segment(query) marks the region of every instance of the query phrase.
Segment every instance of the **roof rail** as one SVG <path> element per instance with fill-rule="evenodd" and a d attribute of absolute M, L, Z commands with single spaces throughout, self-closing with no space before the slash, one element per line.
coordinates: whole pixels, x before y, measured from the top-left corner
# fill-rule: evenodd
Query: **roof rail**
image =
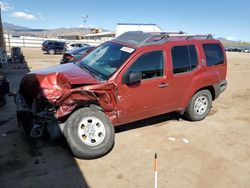
<path fill-rule="evenodd" d="M 167 38 L 171 35 L 181 35 L 185 33 L 181 31 L 178 32 L 153 32 L 149 33 L 150 35 L 142 41 L 140 43 L 138 46 L 149 45 L 149 44 L 157 42 L 163 40 Z"/>
<path fill-rule="evenodd" d="M 182 37 L 186 37 L 186 39 L 199 38 L 213 39 L 213 36 L 210 34 L 188 34 L 184 33 L 182 34 L 169 34 L 169 37 L 177 37 L 181 36 Z"/>
<path fill-rule="evenodd" d="M 148 45 L 161 44 L 163 43 L 171 37 L 185 37 L 186 40 L 194 38 L 202 38 L 211 39 L 213 38 L 211 34 L 201 35 L 202 34 L 197 35 L 193 35 L 182 32 L 184 31 L 174 32 L 150 32 L 134 31 L 130 31 L 121 35 L 114 39 L 116 41 L 125 42 L 137 47 L 142 46 Z"/>

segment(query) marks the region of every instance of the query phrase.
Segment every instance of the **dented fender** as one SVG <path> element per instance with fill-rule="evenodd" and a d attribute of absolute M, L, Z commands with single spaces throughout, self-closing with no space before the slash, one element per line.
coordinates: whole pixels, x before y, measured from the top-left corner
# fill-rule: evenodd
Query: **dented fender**
<path fill-rule="evenodd" d="M 102 109 L 108 114 L 111 112 L 116 112 L 116 103 L 117 103 L 115 94 L 116 92 L 116 88 L 117 88 L 115 83 L 103 83 L 105 84 L 92 85 L 84 86 L 68 90 L 65 94 L 60 97 L 55 103 L 55 105 L 59 107 L 55 114 L 57 118 L 59 118 L 65 116 L 69 114 L 75 109 L 80 106 L 82 106 L 85 104 L 91 103 L 95 103 L 99 104 Z"/>

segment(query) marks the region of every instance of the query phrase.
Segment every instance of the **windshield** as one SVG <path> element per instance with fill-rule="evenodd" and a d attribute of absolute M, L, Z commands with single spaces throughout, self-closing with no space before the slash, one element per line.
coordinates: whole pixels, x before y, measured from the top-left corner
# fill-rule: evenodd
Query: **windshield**
<path fill-rule="evenodd" d="M 97 48 L 81 60 L 80 64 L 79 64 L 81 68 L 85 68 L 86 69 L 100 78 L 104 80 L 108 80 L 111 76 L 128 58 L 133 52 L 135 49 L 118 44 L 110 42 L 108 42 L 103 44 Z"/>
<path fill-rule="evenodd" d="M 77 55 L 84 55 L 84 54 L 92 49 L 94 49 L 94 47 L 82 47 L 84 48 L 79 48 L 71 52 L 72 54 Z"/>

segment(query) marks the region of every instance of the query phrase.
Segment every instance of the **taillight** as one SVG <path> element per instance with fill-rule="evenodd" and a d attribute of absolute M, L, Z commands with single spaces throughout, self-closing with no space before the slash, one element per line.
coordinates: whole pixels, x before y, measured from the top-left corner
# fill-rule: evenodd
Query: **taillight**
<path fill-rule="evenodd" d="M 68 55 L 67 55 L 64 57 L 68 60 L 74 60 L 74 56 Z"/>
<path fill-rule="evenodd" d="M 66 59 L 70 59 L 72 57 L 70 56 L 65 56 Z"/>

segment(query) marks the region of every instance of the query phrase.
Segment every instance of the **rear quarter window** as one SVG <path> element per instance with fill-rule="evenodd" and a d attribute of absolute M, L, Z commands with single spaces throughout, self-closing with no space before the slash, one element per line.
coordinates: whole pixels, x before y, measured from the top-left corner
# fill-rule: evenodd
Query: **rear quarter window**
<path fill-rule="evenodd" d="M 205 53 L 207 66 L 210 66 L 222 64 L 224 63 L 224 56 L 221 46 L 218 44 L 203 44 L 203 48 Z"/>
<path fill-rule="evenodd" d="M 173 69 L 174 74 L 182 73 L 191 71 L 197 67 L 198 63 L 198 61 L 196 49 L 194 45 L 186 45 L 182 46 L 176 46 L 172 47 L 171 51 L 172 55 Z"/>

